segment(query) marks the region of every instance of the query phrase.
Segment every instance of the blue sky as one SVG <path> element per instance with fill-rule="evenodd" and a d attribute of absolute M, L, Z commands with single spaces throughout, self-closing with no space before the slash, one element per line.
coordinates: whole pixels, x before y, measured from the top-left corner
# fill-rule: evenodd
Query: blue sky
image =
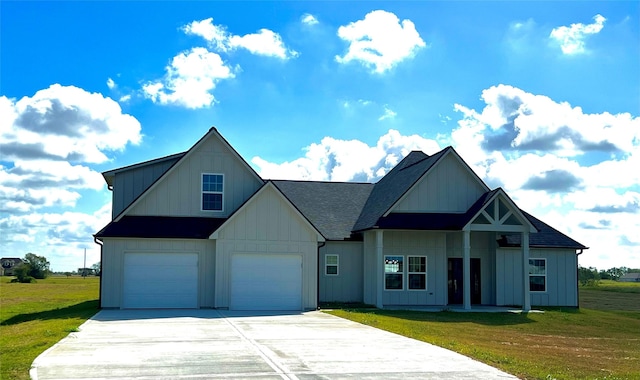
<path fill-rule="evenodd" d="M 56 271 L 81 268 L 85 247 L 89 265 L 99 260 L 99 248 L 90 236 L 110 220 L 110 196 L 100 172 L 186 150 L 213 125 L 264 178 L 348 181 L 375 181 L 413 148 L 430 154 L 451 144 L 490 187 L 502 186 L 521 207 L 591 248 L 579 257 L 581 265 L 605 269 L 615 266 L 640 267 L 640 4 L 632 1 L 589 2 L 295 2 L 31 2 L 3 1 L 0 5 L 0 256 L 24 256 L 28 251 L 47 256 Z"/>

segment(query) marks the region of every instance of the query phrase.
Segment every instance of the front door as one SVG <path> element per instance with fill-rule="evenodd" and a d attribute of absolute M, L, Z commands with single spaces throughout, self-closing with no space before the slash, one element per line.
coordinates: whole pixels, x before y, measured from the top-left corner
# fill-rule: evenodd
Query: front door
<path fill-rule="evenodd" d="M 464 299 L 463 296 L 464 279 L 463 272 L 463 258 L 448 258 L 448 304 L 462 304 Z M 479 258 L 470 258 L 470 276 L 471 304 L 481 304 L 481 267 Z"/>

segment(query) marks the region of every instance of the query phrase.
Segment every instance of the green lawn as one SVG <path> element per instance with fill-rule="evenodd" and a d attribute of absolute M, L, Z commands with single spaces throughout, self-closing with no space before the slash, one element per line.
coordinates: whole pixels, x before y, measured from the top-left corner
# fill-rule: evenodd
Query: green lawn
<path fill-rule="evenodd" d="M 614 283 L 590 288 L 581 288 L 581 309 L 547 308 L 544 313 L 515 314 L 499 313 L 467 313 L 445 312 L 435 313 L 400 311 L 385 311 L 374 309 L 346 309 L 329 311 L 331 314 L 444 347 L 481 361 L 522 378 L 531 379 L 640 379 L 640 284 L 631 286 Z"/>
<path fill-rule="evenodd" d="M 41 353 L 67 335 L 98 311 L 99 277 L 60 277 L 54 276 L 31 284 L 9 283 L 12 277 L 0 277 L 0 379 L 29 379 L 29 370 L 34 359 Z"/>

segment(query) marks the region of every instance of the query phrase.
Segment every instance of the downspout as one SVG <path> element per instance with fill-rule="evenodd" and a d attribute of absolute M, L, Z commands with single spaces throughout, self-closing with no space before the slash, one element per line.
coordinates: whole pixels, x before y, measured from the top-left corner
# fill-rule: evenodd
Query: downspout
<path fill-rule="evenodd" d="M 577 309 L 581 308 L 580 307 L 580 300 L 579 281 L 579 269 L 577 264 L 576 269 L 576 280 L 577 278 L 576 285 L 576 291 Z M 579 249 L 578 251 L 577 249 L 576 256 L 582 255 L 581 254 L 583 253 L 583 249 Z M 579 260 L 576 260 L 576 264 L 577 262 Z"/>
<path fill-rule="evenodd" d="M 100 246 L 100 269 L 99 290 L 99 303 L 98 308 L 102 310 L 102 288 L 103 272 L 102 268 L 103 262 L 103 242 L 101 242 L 94 234 L 94 242 Z"/>
<path fill-rule="evenodd" d="M 325 242 L 321 242 L 318 246 L 317 251 L 317 283 L 316 287 L 317 293 L 317 310 L 320 310 L 320 305 L 319 307 L 320 299 L 320 275 L 321 271 L 320 264 L 320 249 L 326 245 L 326 240 Z"/>

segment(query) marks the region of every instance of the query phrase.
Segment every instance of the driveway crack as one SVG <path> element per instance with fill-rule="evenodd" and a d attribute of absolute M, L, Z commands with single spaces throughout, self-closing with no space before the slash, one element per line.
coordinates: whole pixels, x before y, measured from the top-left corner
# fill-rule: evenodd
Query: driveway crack
<path fill-rule="evenodd" d="M 255 348 L 258 353 L 269 366 L 283 379 L 298 380 L 297 376 L 291 372 L 289 368 L 278 360 L 278 355 L 267 347 L 259 343 L 245 334 L 235 323 L 226 316 L 217 311 L 220 316 L 232 329 L 236 331 L 241 338 Z"/>

